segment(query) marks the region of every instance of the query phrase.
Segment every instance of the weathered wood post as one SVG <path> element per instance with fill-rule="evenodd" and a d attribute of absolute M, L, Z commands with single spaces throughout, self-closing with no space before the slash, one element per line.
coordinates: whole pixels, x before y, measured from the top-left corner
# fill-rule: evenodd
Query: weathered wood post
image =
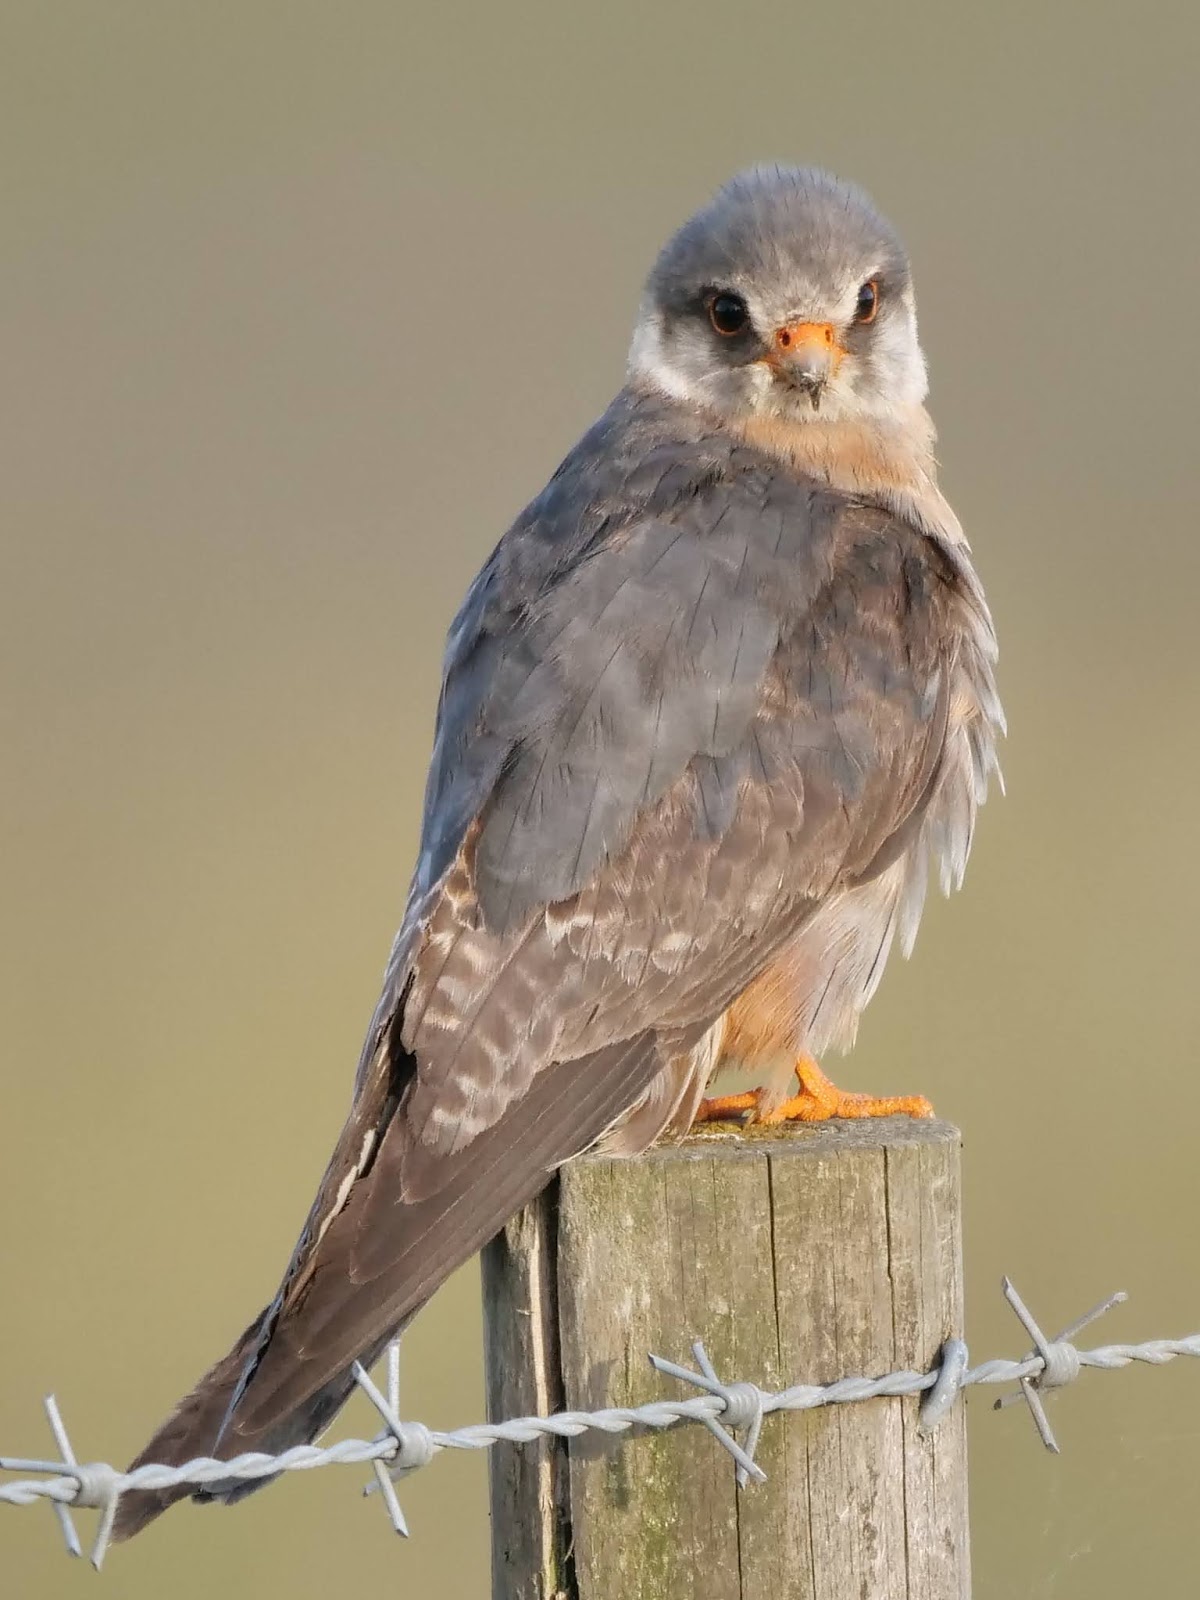
<path fill-rule="evenodd" d="M 585 1410 L 679 1396 L 681 1389 L 649 1368 L 648 1350 L 691 1366 L 690 1343 L 699 1337 L 723 1381 L 749 1379 L 768 1389 L 931 1366 L 944 1339 L 963 1332 L 958 1131 L 944 1123 L 891 1119 L 742 1137 L 701 1135 L 633 1161 L 581 1159 L 496 1239 L 484 1256 L 488 1400 L 494 1418 L 569 1407 Z M 491 1452 L 493 1600 L 732 1600 L 749 1594 L 815 1600 L 966 1600 L 970 1593 L 965 1425 L 961 1401 L 929 1439 L 917 1432 L 917 1399 L 881 1399 L 765 1418 L 757 1456 L 768 1482 L 737 1490 L 733 1462 L 706 1430 L 695 1425 L 610 1439 L 598 1434 Z"/>

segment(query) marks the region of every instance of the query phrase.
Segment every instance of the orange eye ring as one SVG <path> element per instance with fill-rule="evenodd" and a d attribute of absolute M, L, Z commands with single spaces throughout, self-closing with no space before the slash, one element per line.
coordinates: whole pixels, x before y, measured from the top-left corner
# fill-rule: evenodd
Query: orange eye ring
<path fill-rule="evenodd" d="M 854 319 L 857 324 L 868 324 L 874 321 L 879 307 L 879 286 L 877 280 L 868 280 L 859 288 Z"/>

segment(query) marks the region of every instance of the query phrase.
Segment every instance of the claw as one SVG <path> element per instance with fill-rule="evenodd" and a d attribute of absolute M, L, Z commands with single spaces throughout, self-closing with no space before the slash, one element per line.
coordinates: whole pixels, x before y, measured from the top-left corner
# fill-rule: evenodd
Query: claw
<path fill-rule="evenodd" d="M 811 1058 L 803 1056 L 797 1063 L 796 1072 L 800 1085 L 799 1094 L 776 1105 L 767 1104 L 761 1090 L 707 1099 L 701 1103 L 695 1121 L 699 1123 L 722 1121 L 756 1122 L 767 1125 L 791 1121 L 814 1123 L 836 1118 L 859 1119 L 904 1115 L 916 1118 L 929 1118 L 935 1115 L 931 1104 L 924 1096 L 900 1096 L 880 1097 L 842 1091 L 831 1082 Z"/>

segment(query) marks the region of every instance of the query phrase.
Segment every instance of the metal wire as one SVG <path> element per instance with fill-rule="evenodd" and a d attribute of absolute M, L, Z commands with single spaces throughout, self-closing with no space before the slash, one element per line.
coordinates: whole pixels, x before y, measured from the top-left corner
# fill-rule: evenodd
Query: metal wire
<path fill-rule="evenodd" d="M 616 1436 L 635 1427 L 659 1430 L 694 1421 L 708 1428 L 733 1458 L 740 1487 L 766 1478 L 754 1457 L 763 1417 L 772 1413 L 801 1411 L 877 1398 L 922 1395 L 920 1430 L 930 1433 L 950 1412 L 961 1390 L 978 1385 L 1018 1384 L 1018 1388 L 996 1402 L 996 1408 L 1021 1398 L 1028 1404 L 1044 1446 L 1059 1450 L 1042 1402 L 1046 1391 L 1073 1383 L 1083 1369 L 1111 1371 L 1137 1362 L 1160 1366 L 1180 1356 L 1200 1357 L 1200 1334 L 1079 1350 L 1072 1341 L 1081 1329 L 1127 1297 L 1113 1294 L 1052 1338 L 1047 1338 L 1007 1278 L 1003 1293 L 1031 1339 L 1033 1351 L 1021 1360 L 991 1360 L 971 1368 L 964 1340 L 948 1339 L 928 1372 L 899 1371 L 872 1378 L 848 1376 L 826 1385 L 798 1384 L 780 1391 L 766 1391 L 751 1382 L 722 1383 L 700 1342 L 692 1347 L 698 1371 L 650 1355 L 655 1370 L 702 1391 L 689 1398 L 592 1411 L 565 1411 L 439 1431 L 399 1417 L 399 1365 L 396 1345 L 387 1352 L 388 1394 L 384 1396 L 357 1362 L 353 1370 L 356 1381 L 380 1413 L 385 1430 L 373 1440 L 347 1439 L 328 1447 L 298 1446 L 277 1455 L 249 1452 L 225 1461 L 201 1456 L 178 1466 L 148 1464 L 124 1473 L 106 1463 L 78 1463 L 53 1395 L 44 1402 L 61 1460 L 0 1457 L 0 1471 L 44 1475 L 0 1484 L 0 1503 L 25 1506 L 45 1499 L 54 1507 L 70 1554 L 82 1553 L 69 1507 L 91 1507 L 101 1511 L 90 1559 L 98 1570 L 103 1560 L 121 1495 L 131 1491 L 222 1484 L 338 1465 L 372 1465 L 375 1479 L 364 1492 L 381 1491 L 394 1529 L 406 1537 L 408 1530 L 392 1484 L 446 1450 L 486 1449 L 498 1443 L 526 1444 L 548 1437 L 570 1439 L 592 1430 Z M 734 1428 L 746 1432 L 743 1444 L 732 1437 Z"/>

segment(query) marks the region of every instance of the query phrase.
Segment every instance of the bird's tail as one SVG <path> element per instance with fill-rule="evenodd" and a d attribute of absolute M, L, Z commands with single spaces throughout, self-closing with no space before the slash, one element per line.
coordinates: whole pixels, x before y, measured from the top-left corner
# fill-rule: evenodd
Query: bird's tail
<path fill-rule="evenodd" d="M 662 1065 L 655 1037 L 648 1032 L 580 1059 L 546 1068 L 497 1121 L 462 1150 L 443 1156 L 424 1150 L 395 1108 L 399 1096 L 366 1086 L 356 1102 L 279 1295 L 175 1409 L 132 1464 L 180 1464 L 197 1456 L 217 1454 L 223 1461 L 248 1450 L 275 1454 L 318 1437 L 353 1390 L 352 1361 L 370 1366 L 449 1275 L 543 1187 L 560 1163 L 588 1146 L 639 1100 Z M 182 1498 L 235 1500 L 270 1480 L 259 1478 L 161 1490 L 133 1490 L 122 1496 L 113 1530 L 115 1538 L 127 1538 Z M 364 1144 L 367 1121 L 381 1130 Z"/>
<path fill-rule="evenodd" d="M 175 1466 L 214 1449 L 235 1391 L 260 1332 L 265 1311 L 253 1321 L 225 1357 L 216 1363 L 179 1403 L 129 1467 L 130 1471 L 149 1463 Z M 196 1492 L 192 1485 L 160 1490 L 134 1491 L 121 1497 L 114 1529 L 116 1539 L 130 1537 L 172 1504 Z"/>
<path fill-rule="evenodd" d="M 149 1463 L 174 1466 L 221 1449 L 219 1440 L 238 1386 L 257 1342 L 268 1307 L 246 1330 L 225 1357 L 216 1363 L 181 1401 L 131 1463 L 128 1472 Z M 346 1402 L 355 1384 L 349 1372 L 340 1373 L 256 1438 L 239 1431 L 235 1452 L 262 1450 L 275 1455 L 318 1439 Z M 220 1480 L 202 1488 L 189 1484 L 161 1490 L 132 1490 L 121 1497 L 112 1535 L 118 1541 L 131 1537 L 175 1503 L 185 1498 L 232 1503 L 273 1480 L 271 1476 L 238 1480 Z M 381 1351 L 366 1351 L 365 1364 L 372 1365 Z M 219 1458 L 224 1459 L 231 1453 L 224 1449 Z"/>

